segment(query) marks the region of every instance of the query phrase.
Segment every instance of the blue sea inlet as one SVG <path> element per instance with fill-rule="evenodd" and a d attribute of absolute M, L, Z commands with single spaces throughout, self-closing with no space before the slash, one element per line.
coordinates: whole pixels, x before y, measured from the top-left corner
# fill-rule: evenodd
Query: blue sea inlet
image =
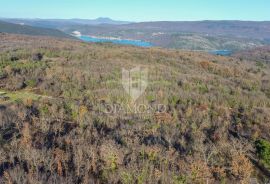
<path fill-rule="evenodd" d="M 231 56 L 233 53 L 233 51 L 229 50 L 216 50 L 208 52 L 211 54 L 223 56 Z"/>
<path fill-rule="evenodd" d="M 151 43 L 139 40 L 135 40 L 119 39 L 102 38 L 87 36 L 84 35 L 82 36 L 77 37 L 86 42 L 105 43 L 108 42 L 116 44 L 126 45 L 130 45 L 142 47 L 151 47 L 152 45 Z"/>

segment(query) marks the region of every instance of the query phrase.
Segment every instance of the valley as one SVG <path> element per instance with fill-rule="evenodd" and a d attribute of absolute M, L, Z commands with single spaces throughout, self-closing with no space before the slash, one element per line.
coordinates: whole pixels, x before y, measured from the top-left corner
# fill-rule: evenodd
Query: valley
<path fill-rule="evenodd" d="M 270 25 L 269 21 L 189 21 L 170 21 L 142 22 L 115 21 L 108 18 L 99 18 L 95 20 L 75 19 L 2 19 L 11 23 L 30 25 L 34 27 L 47 28 L 59 30 L 67 34 L 72 35 L 74 31 L 80 32 L 81 35 L 93 37 L 109 37 L 118 38 L 122 40 L 139 40 L 143 42 L 149 43 L 153 46 L 157 47 L 190 50 L 210 51 L 221 50 L 237 51 L 250 49 L 263 46 L 269 45 L 270 33 Z M 135 42 L 134 45 L 139 46 Z"/>

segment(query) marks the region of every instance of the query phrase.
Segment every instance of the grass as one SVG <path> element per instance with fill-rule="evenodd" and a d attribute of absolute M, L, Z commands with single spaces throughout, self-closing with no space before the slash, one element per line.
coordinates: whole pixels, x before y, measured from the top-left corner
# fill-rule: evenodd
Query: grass
<path fill-rule="evenodd" d="M 0 96 L 3 96 L 7 94 L 8 93 L 0 91 Z"/>
<path fill-rule="evenodd" d="M 42 96 L 31 92 L 26 90 L 23 90 L 19 91 L 0 91 L 0 97 L 1 95 L 9 98 L 8 99 L 8 100 L 4 102 L 5 104 L 15 102 L 23 102 L 25 100 L 30 100 L 37 101 L 43 98 L 47 98 L 47 96 Z"/>
<path fill-rule="evenodd" d="M 18 91 L 20 92 L 16 92 L 8 93 L 7 96 L 10 97 L 11 100 L 14 101 L 26 99 L 38 100 L 42 97 L 41 96 L 25 91 Z"/>

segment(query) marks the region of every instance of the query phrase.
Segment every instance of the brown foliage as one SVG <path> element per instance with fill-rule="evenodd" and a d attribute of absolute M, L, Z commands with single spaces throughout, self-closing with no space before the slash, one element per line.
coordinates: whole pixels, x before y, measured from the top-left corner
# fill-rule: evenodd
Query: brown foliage
<path fill-rule="evenodd" d="M 58 175 L 63 176 L 64 171 L 63 164 L 63 163 L 67 161 L 67 157 L 64 151 L 58 148 L 57 147 L 54 151 L 54 156 L 57 167 L 57 169 L 56 167 Z"/>
<path fill-rule="evenodd" d="M 4 171 L 4 177 L 6 180 L 6 184 L 13 184 L 11 177 L 7 171 Z"/>
<path fill-rule="evenodd" d="M 30 127 L 30 124 L 28 123 L 24 123 L 24 126 L 22 130 L 22 145 L 29 147 L 31 146 L 32 138 Z"/>
<path fill-rule="evenodd" d="M 155 119 L 158 124 L 163 123 L 169 123 L 173 120 L 172 116 L 168 113 L 164 112 L 156 112 L 154 115 L 154 117 Z"/>
<path fill-rule="evenodd" d="M 208 69 L 213 69 L 215 65 L 214 63 L 207 61 L 202 61 L 199 63 L 202 68 L 205 69 L 210 70 Z"/>
<path fill-rule="evenodd" d="M 253 63 L 241 63 L 237 59 L 211 55 L 198 52 L 188 52 L 153 48 L 149 49 L 105 44 L 90 44 L 73 41 L 14 36 L 0 36 L 4 50 L 0 52 L 0 67 L 7 77 L 0 79 L 1 90 L 6 91 L 11 97 L 0 109 L 0 167 L 0 173 L 8 172 L 14 183 L 27 174 L 32 181 L 46 181 L 53 183 L 113 183 L 180 183 L 187 178 L 187 183 L 220 183 L 224 179 L 234 179 L 240 182 L 246 181 L 251 172 L 251 165 L 243 155 L 231 153 L 237 149 L 233 143 L 234 138 L 239 140 L 240 147 L 246 144 L 252 150 L 252 140 L 263 137 L 269 139 L 270 103 L 268 96 L 270 70 L 266 67 L 257 70 L 258 66 Z M 137 102 L 154 108 L 146 115 L 138 115 L 134 113 L 102 113 L 106 105 L 130 104 L 130 100 L 121 85 L 121 68 L 132 68 L 138 65 L 149 67 L 149 85 L 145 92 Z M 6 59 L 12 53 L 26 55 L 26 60 L 8 63 Z M 32 62 L 31 57 L 32 53 L 43 53 L 45 62 Z M 166 111 L 158 113 L 155 107 L 159 103 L 164 104 Z M 36 82 L 34 91 L 30 88 L 31 81 Z M 9 178 L 7 175 L 0 178 L 0 182 Z M 252 157 L 257 155 L 251 151 Z M 179 160 L 184 161 L 179 165 Z"/>
<path fill-rule="evenodd" d="M 207 183 L 213 181 L 213 178 L 211 170 L 208 165 L 204 161 L 200 160 L 196 160 L 192 161 L 189 167 L 191 173 L 190 173 L 192 181 L 195 183 Z"/>
<path fill-rule="evenodd" d="M 236 178 L 238 180 L 242 183 L 245 184 L 249 183 L 250 178 L 253 171 L 253 167 L 251 163 L 247 157 L 244 154 L 240 153 L 236 153 L 234 154 L 233 155 L 231 165 L 231 171 L 232 173 Z"/>

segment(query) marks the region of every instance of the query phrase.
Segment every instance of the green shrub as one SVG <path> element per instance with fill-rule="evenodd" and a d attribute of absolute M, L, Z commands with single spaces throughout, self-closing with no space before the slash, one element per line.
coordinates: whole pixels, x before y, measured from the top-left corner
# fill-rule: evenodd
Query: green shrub
<path fill-rule="evenodd" d="M 256 66 L 260 68 L 264 68 L 264 64 L 262 62 L 258 61 L 256 62 Z"/>
<path fill-rule="evenodd" d="M 255 142 L 256 147 L 256 151 L 259 157 L 264 164 L 268 167 L 270 167 L 270 142 L 262 139 Z"/>
<path fill-rule="evenodd" d="M 0 79 L 5 78 L 7 75 L 3 70 L 2 71 L 0 67 Z"/>
<path fill-rule="evenodd" d="M 134 182 L 134 178 L 133 178 L 132 174 L 131 174 L 127 172 L 123 172 L 121 175 L 121 180 L 123 184 L 130 184 Z"/>
<path fill-rule="evenodd" d="M 198 88 L 200 94 L 205 94 L 209 92 L 208 86 L 205 84 L 200 84 L 199 83 Z"/>
<path fill-rule="evenodd" d="M 169 104 L 173 106 L 176 106 L 180 101 L 179 97 L 172 95 L 174 96 L 170 96 L 168 100 Z"/>
<path fill-rule="evenodd" d="M 187 178 L 188 177 L 184 176 L 180 175 L 182 176 L 174 176 L 173 179 L 173 183 L 176 184 L 186 184 L 187 182 Z"/>
<path fill-rule="evenodd" d="M 32 80 L 28 80 L 25 82 L 27 86 L 32 88 L 36 86 L 37 85 L 37 81 L 34 79 L 30 79 Z"/>
<path fill-rule="evenodd" d="M 39 109 L 42 115 L 48 115 L 49 113 L 49 109 L 47 105 L 43 106 Z"/>
<path fill-rule="evenodd" d="M 150 94 L 146 96 L 148 102 L 152 102 L 155 101 L 155 96 L 151 94 Z"/>

